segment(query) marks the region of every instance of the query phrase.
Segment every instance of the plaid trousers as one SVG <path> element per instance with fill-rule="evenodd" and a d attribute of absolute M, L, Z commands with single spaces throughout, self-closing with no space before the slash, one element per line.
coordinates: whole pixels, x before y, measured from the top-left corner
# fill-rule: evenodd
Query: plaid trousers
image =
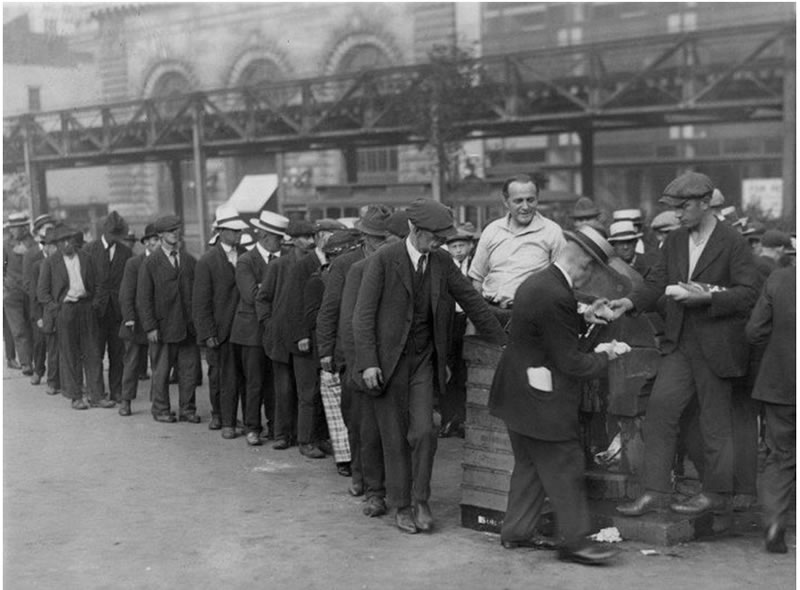
<path fill-rule="evenodd" d="M 320 391 L 331 441 L 334 453 L 334 459 L 338 463 L 351 461 L 348 431 L 344 421 L 341 409 L 341 384 L 339 375 L 321 370 L 320 375 Z"/>

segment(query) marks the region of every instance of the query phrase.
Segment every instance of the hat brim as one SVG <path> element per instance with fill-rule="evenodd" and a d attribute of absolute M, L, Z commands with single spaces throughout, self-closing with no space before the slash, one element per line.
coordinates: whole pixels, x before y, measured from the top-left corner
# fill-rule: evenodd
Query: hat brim
<path fill-rule="evenodd" d="M 458 235 L 458 229 L 454 226 L 449 226 L 451 227 L 440 230 L 435 231 L 431 230 L 427 230 L 432 232 L 435 236 L 446 241 L 454 236 Z"/>
<path fill-rule="evenodd" d="M 28 227 L 30 223 L 27 219 L 22 221 L 18 221 L 8 222 L 4 225 L 5 228 L 24 227 Z"/>
<path fill-rule="evenodd" d="M 579 232 L 575 232 L 564 230 L 564 235 L 566 239 L 575 243 L 583 249 L 596 262 L 604 267 L 608 266 L 608 258 L 606 253 L 597 245 L 592 242 L 591 239 L 585 236 Z"/>
<path fill-rule="evenodd" d="M 362 233 L 368 235 L 379 237 L 387 237 L 390 233 L 387 229 L 382 230 L 366 227 L 360 219 L 354 222 L 353 227 Z"/>
<path fill-rule="evenodd" d="M 155 233 L 143 235 L 140 239 L 140 243 L 144 244 L 146 241 L 154 237 L 158 237 L 158 234 L 154 232 Z"/>
<path fill-rule="evenodd" d="M 265 224 L 261 222 L 259 218 L 249 218 L 249 224 L 254 227 L 260 230 L 276 235 L 283 237 L 287 236 L 285 230 L 274 226 L 270 226 Z"/>
<path fill-rule="evenodd" d="M 595 218 L 600 216 L 601 212 L 598 210 L 593 211 L 589 210 L 590 211 L 583 211 L 579 213 L 573 213 L 569 216 L 574 220 L 589 219 Z"/>
<path fill-rule="evenodd" d="M 644 235 L 641 233 L 636 233 L 632 235 L 611 236 L 606 239 L 610 243 L 636 240 L 642 237 Z"/>
<path fill-rule="evenodd" d="M 220 230 L 227 229 L 235 231 L 242 231 L 248 229 L 249 225 L 245 221 L 238 219 L 234 220 L 228 220 L 219 224 L 214 223 L 213 230 Z"/>

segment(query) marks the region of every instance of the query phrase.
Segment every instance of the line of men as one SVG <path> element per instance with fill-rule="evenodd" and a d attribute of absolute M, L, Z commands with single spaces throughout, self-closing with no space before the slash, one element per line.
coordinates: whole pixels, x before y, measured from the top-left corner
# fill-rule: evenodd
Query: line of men
<path fill-rule="evenodd" d="M 489 406 L 509 426 L 516 462 L 502 542 L 507 548 L 542 545 L 535 536 L 544 496 L 567 499 L 556 507 L 561 559 L 604 564 L 614 553 L 589 542 L 581 461 L 576 461 L 577 422 L 574 383 L 602 371 L 617 355 L 611 350 L 583 357 L 576 351 L 580 319 L 572 291 L 585 282 L 594 264 L 606 264 L 618 244 L 632 242 L 635 258 L 641 255 L 641 219 L 621 211 L 607 232 L 592 202 L 579 201 L 573 213 L 577 228 L 569 233 L 537 212 L 539 190 L 532 178 L 521 174 L 502 185 L 507 215 L 484 228 L 471 261 L 442 252 L 440 245 L 462 242 L 467 253 L 473 236 L 456 228 L 449 208 L 423 199 L 398 213 L 379 206 L 367 206 L 352 230 L 332 220 L 294 221 L 267 211 L 247 221 L 226 204 L 217 210 L 211 247 L 198 261 L 181 249 L 181 220 L 174 216 L 159 217 L 144 233 L 145 252 L 134 257 L 122 242 L 128 229 L 113 211 L 106 220 L 102 237 L 79 250 L 80 235 L 64 226 L 43 228 L 43 261 L 36 296 L 55 331 L 63 388 L 76 409 L 120 406 L 120 415 L 130 415 L 142 356 L 149 349 L 153 373 L 151 392 L 153 418 L 160 422 L 200 422 L 195 403 L 200 346 L 206 349 L 212 412 L 209 428 L 230 439 L 239 435 L 239 409 L 249 446 L 273 437 L 275 450 L 297 445 L 304 456 L 317 459 L 333 453 L 340 473 L 352 477 L 350 493 L 365 496 L 364 514 L 378 517 L 393 508 L 397 528 L 408 533 L 432 531 L 435 523 L 428 504 L 437 434 L 432 415 L 435 398 L 450 400 L 460 363 L 450 355 L 468 323 L 499 345 L 512 340 L 503 357 L 533 348 L 535 355 L 509 362 L 509 371 L 498 371 Z M 592 305 L 584 319 L 601 323 L 633 309 L 645 309 L 655 294 L 663 295 L 668 279 L 685 291 L 666 304 L 667 341 L 680 344 L 666 356 L 648 413 L 650 450 L 648 488 L 665 494 L 663 458 L 674 456 L 675 418 L 695 393 L 701 400 L 701 421 L 708 460 L 707 476 L 725 481 L 675 509 L 691 514 L 722 507 L 715 495 L 733 490 L 720 470 L 730 469 L 731 453 L 713 448 L 717 439 L 732 439 L 722 409 L 702 404 L 712 386 L 730 395 L 729 377 L 742 377 L 734 337 L 705 350 L 700 334 L 680 343 L 710 317 L 715 328 L 736 331 L 754 302 L 759 287 L 744 239 L 708 212 L 714 185 L 703 175 L 688 176 L 667 187 L 664 199 L 674 217 L 655 230 L 693 236 L 685 262 L 670 233 L 651 265 L 641 266 L 649 291 L 605 304 L 611 310 L 604 320 Z M 540 399 L 548 409 L 523 426 L 517 420 L 531 412 L 530 395 L 508 373 L 531 370 L 529 357 L 561 376 Z M 115 360 L 124 357 L 122 371 L 109 370 L 110 394 L 104 396 L 101 361 L 104 347 Z M 650 495 L 619 511 L 636 516 L 661 504 Z M 169 372 L 178 370 L 179 414 L 170 410 Z M 723 296 L 698 291 L 695 280 L 725 288 Z M 715 375 L 714 357 L 736 365 L 728 374 Z M 463 421 L 463 402 L 456 401 L 447 423 Z M 563 392 L 565 406 L 553 413 L 553 390 Z M 240 248 L 245 230 L 256 237 L 248 252 Z M 774 519 L 773 545 L 785 521 Z M 118 286 L 111 277 L 121 264 Z M 122 356 L 113 338 L 122 339 Z M 624 260 L 628 249 L 615 251 Z"/>

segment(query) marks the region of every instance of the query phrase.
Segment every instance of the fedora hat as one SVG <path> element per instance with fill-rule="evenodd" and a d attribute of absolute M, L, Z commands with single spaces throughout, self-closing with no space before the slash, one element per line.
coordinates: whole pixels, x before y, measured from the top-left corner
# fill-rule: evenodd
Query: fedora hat
<path fill-rule="evenodd" d="M 391 216 L 391 210 L 387 207 L 383 205 L 369 205 L 363 215 L 356 220 L 353 227 L 362 233 L 368 235 L 383 237 L 389 236 L 389 232 L 387 228 L 388 221 Z"/>
<path fill-rule="evenodd" d="M 585 219 L 599 216 L 601 213 L 595 204 L 593 200 L 587 197 L 580 197 L 577 201 L 574 206 L 571 216 L 574 219 Z"/>
<path fill-rule="evenodd" d="M 46 233 L 45 242 L 47 244 L 53 244 L 82 235 L 82 232 L 66 225 L 57 225 L 53 230 Z"/>
<path fill-rule="evenodd" d="M 155 227 L 153 223 L 148 223 L 145 227 L 143 236 L 140 238 L 140 242 L 143 243 L 149 239 L 158 235 L 156 231 L 155 232 Z"/>
<path fill-rule="evenodd" d="M 621 221 L 617 221 L 611 224 L 609 230 L 609 236 L 607 240 L 609 243 L 635 240 L 642 237 L 642 233 L 637 231 L 632 221 L 626 220 Z"/>
<path fill-rule="evenodd" d="M 564 231 L 565 238 L 577 244 L 597 262 L 604 266 L 608 264 L 609 258 L 616 253 L 610 243 L 596 230 L 589 226 L 584 226 L 575 231 Z"/>
<path fill-rule="evenodd" d="M 253 218 L 249 219 L 249 223 L 254 227 L 266 232 L 285 237 L 289 222 L 288 218 L 270 211 L 262 210 L 257 218 Z"/>
<path fill-rule="evenodd" d="M 230 229 L 228 230 L 241 231 L 247 229 L 249 226 L 240 216 L 238 212 L 234 206 L 228 204 L 224 204 L 217 207 L 215 214 L 215 220 L 213 226 L 213 230 Z"/>
<path fill-rule="evenodd" d="M 122 216 L 120 216 L 116 211 L 112 211 L 103 219 L 103 229 L 105 233 L 116 236 L 125 236 L 128 232 L 128 225 Z"/>

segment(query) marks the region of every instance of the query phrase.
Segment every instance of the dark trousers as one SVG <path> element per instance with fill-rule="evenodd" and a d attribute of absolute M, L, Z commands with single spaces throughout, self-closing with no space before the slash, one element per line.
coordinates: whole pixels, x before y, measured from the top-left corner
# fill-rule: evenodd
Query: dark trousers
<path fill-rule="evenodd" d="M 46 334 L 47 358 L 47 384 L 53 391 L 58 391 L 62 390 L 61 383 L 59 365 L 59 341 L 57 332 Z"/>
<path fill-rule="evenodd" d="M 275 404 L 274 417 L 275 421 L 274 432 L 275 439 L 284 438 L 294 440 L 296 437 L 297 399 L 293 368 L 291 363 L 280 362 L 273 359 L 272 361 Z"/>
<path fill-rule="evenodd" d="M 644 474 L 645 487 L 650 490 L 667 493 L 672 491 L 670 472 L 673 464 L 681 414 L 693 397 L 697 397 L 700 410 L 699 418 L 704 450 L 704 462 L 703 485 L 706 492 L 729 493 L 733 491 L 733 445 L 731 423 L 731 411 L 732 380 L 719 378 L 710 370 L 691 328 L 686 326 L 678 349 L 662 359 L 646 411 L 643 433 L 645 443 Z"/>
<path fill-rule="evenodd" d="M 261 346 L 252 346 L 240 345 L 240 353 L 245 382 L 245 404 L 246 412 L 244 416 L 244 423 L 246 432 L 262 432 L 261 412 L 263 406 L 267 427 L 274 427 L 274 386 L 272 378 L 272 364 Z"/>
<path fill-rule="evenodd" d="M 142 358 L 147 359 L 148 349 L 148 344 L 139 344 L 134 339 L 123 340 L 125 349 L 123 361 L 123 369 L 121 383 L 121 400 L 131 401 L 137 397 L 140 370 Z"/>
<path fill-rule="evenodd" d="M 16 354 L 21 365 L 31 365 L 32 349 L 32 344 L 31 323 L 29 311 L 29 300 L 27 295 L 23 292 L 17 289 L 12 289 L 4 293 L 4 309 L 15 345 Z"/>
<path fill-rule="evenodd" d="M 467 370 L 466 363 L 463 357 L 463 349 L 464 335 L 466 328 L 466 314 L 460 312 L 455 315 L 452 327 L 452 342 L 448 354 L 448 366 L 451 372 L 451 376 L 446 387 L 446 392 L 439 402 L 443 426 L 449 422 L 463 423 L 466 416 L 466 390 Z"/>
<path fill-rule="evenodd" d="M 292 355 L 297 397 L 297 440 L 299 444 L 306 444 L 314 442 L 319 435 L 320 423 L 323 416 L 322 403 L 320 392 L 319 367 L 317 359 L 312 355 Z"/>
<path fill-rule="evenodd" d="M 13 334 L 10 327 L 5 309 L 3 311 L 3 333 L 5 353 L 7 361 L 16 360 L 16 353 Z"/>
<path fill-rule="evenodd" d="M 731 395 L 733 452 L 735 459 L 733 467 L 733 493 L 757 495 L 758 449 L 758 417 L 761 403 L 751 398 L 752 380 L 743 378 L 735 380 Z"/>
<path fill-rule="evenodd" d="M 139 376 L 145 377 L 147 376 L 149 359 L 149 354 L 144 354 L 139 357 L 139 361 L 138 372 Z M 200 364 L 198 361 L 198 367 Z"/>
<path fill-rule="evenodd" d="M 366 488 L 363 471 L 361 452 L 360 419 L 362 411 L 362 395 L 352 382 L 349 375 L 350 370 L 340 373 L 341 391 L 341 407 L 343 420 L 348 430 L 348 441 L 351 454 L 351 470 L 353 483 L 362 485 Z"/>
<path fill-rule="evenodd" d="M 35 374 L 41 377 L 46 374 L 47 360 L 47 335 L 33 322 L 31 326 L 31 332 L 33 337 L 32 356 L 32 368 Z"/>
<path fill-rule="evenodd" d="M 395 508 L 404 508 L 415 502 L 427 501 L 430 496 L 430 484 L 434 458 L 438 440 L 433 421 L 433 392 L 434 374 L 432 345 L 422 352 L 414 352 L 409 345 L 406 353 L 402 355 L 393 375 L 385 386 L 383 394 L 373 399 L 376 418 L 384 454 L 385 479 L 388 505 Z"/>
<path fill-rule="evenodd" d="M 359 422 L 359 451 L 362 477 L 366 497 L 378 497 L 382 498 L 386 497 L 384 460 L 384 454 L 375 406 L 375 399 L 365 392 L 356 388 L 353 392 L 353 397 L 357 400 L 355 405 L 360 409 Z M 355 472 L 353 472 L 353 480 L 355 483 Z"/>
<path fill-rule="evenodd" d="M 238 354 L 238 347 L 229 341 L 221 343 L 217 348 L 206 348 L 206 357 L 209 367 L 209 386 L 212 414 L 219 415 L 222 427 L 235 427 L 237 423 L 237 414 L 240 401 L 240 384 L 241 366 Z M 245 412 L 245 401 L 242 397 L 243 416 Z"/>
<path fill-rule="evenodd" d="M 150 345 L 152 355 L 151 359 L 153 371 L 151 384 L 152 390 L 152 412 L 154 416 L 170 413 L 169 379 L 170 370 L 173 365 L 176 367 L 179 380 L 179 410 L 181 415 L 196 414 L 195 392 L 197 380 L 196 370 L 197 346 L 192 337 L 188 337 L 179 343 L 168 343 L 160 342 Z"/>
<path fill-rule="evenodd" d="M 102 362 L 98 346 L 97 327 L 97 319 L 88 299 L 73 303 L 62 303 L 58 312 L 56 324 L 59 346 L 59 374 L 65 395 L 74 400 L 82 398 L 82 386 L 84 373 L 87 393 L 91 401 L 99 401 L 103 396 Z"/>
<path fill-rule="evenodd" d="M 565 547 L 578 546 L 591 529 L 585 489 L 583 452 L 579 441 L 542 441 L 508 430 L 515 461 L 511 477 L 508 504 L 501 531 L 501 538 L 505 541 L 520 541 L 530 539 L 534 534 L 546 497 L 550 497 L 550 502 L 556 515 L 558 535 Z"/>
<path fill-rule="evenodd" d="M 98 338 L 101 360 L 106 352 L 108 356 L 108 391 L 111 399 L 117 401 L 121 400 L 125 346 L 124 342 L 119 336 L 121 317 L 109 313 L 99 319 L 98 323 L 99 327 Z"/>
<path fill-rule="evenodd" d="M 766 440 L 769 451 L 766 461 L 761 482 L 761 501 L 764 511 L 764 522 L 766 526 L 777 524 L 782 527 L 787 527 L 789 513 L 794 507 L 794 493 L 796 485 L 796 406 L 765 403 Z"/>

